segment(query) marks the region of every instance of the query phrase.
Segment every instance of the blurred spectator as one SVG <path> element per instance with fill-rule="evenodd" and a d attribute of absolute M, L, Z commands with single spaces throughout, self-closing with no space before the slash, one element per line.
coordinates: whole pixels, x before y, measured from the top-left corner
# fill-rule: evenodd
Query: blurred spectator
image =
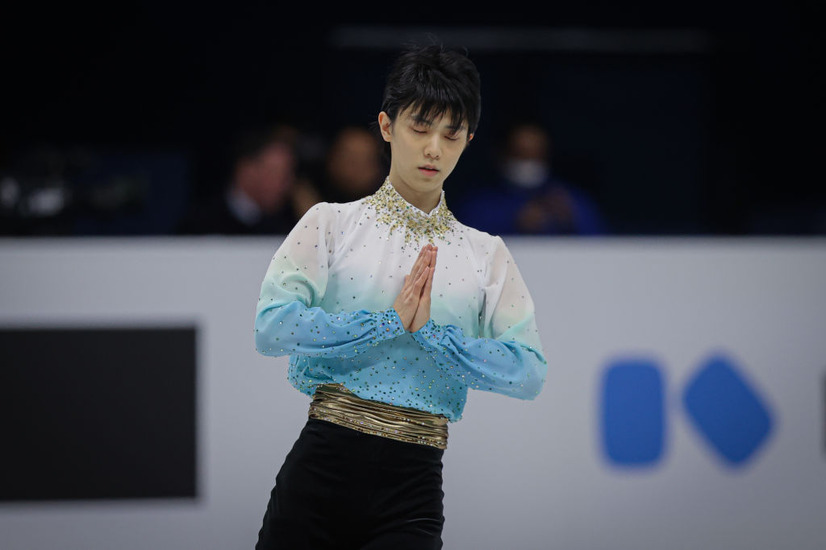
<path fill-rule="evenodd" d="M 230 182 L 222 192 L 207 201 L 192 208 L 179 225 L 178 232 L 182 234 L 286 234 L 315 201 L 313 197 L 308 197 L 304 189 L 298 187 L 295 145 L 297 134 L 296 129 L 281 126 L 272 130 L 247 132 L 236 142 Z"/>
<path fill-rule="evenodd" d="M 0 234 L 20 236 L 27 235 L 70 235 L 73 230 L 72 204 L 73 200 L 69 178 L 77 173 L 76 165 L 68 155 L 53 146 L 36 146 L 29 149 L 17 151 L 8 166 L 4 165 L 0 174 Z"/>
<path fill-rule="evenodd" d="M 493 187 L 470 192 L 456 209 L 457 216 L 463 223 L 493 234 L 536 234 L 587 235 L 600 234 L 605 231 L 604 222 L 595 204 L 586 193 L 572 184 L 555 176 L 552 171 L 552 143 L 547 131 L 538 124 L 530 123 L 516 124 L 507 134 L 498 174 Z"/>
<path fill-rule="evenodd" d="M 184 155 L 174 150 L 126 147 L 113 145 L 56 145 L 39 143 L 22 147 L 14 152 L 11 163 L 0 169 L 0 234 L 25 236 L 167 235 L 174 230 L 187 204 L 188 163 Z"/>
<path fill-rule="evenodd" d="M 385 173 L 382 165 L 381 146 L 376 136 L 365 128 L 349 126 L 340 130 L 336 135 L 328 151 L 322 167 L 312 180 L 322 199 L 329 202 L 347 202 L 359 199 L 371 194 L 379 188 L 384 179 Z"/>

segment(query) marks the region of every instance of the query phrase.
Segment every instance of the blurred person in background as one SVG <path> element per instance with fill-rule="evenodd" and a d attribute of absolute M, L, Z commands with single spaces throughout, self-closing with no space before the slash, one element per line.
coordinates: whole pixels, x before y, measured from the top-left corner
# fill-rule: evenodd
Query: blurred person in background
<path fill-rule="evenodd" d="M 73 191 L 72 179 L 78 172 L 79 163 L 69 154 L 53 146 L 37 145 L 17 151 L 0 165 L 0 235 L 35 236 L 69 235 L 73 234 L 77 198 Z"/>
<path fill-rule="evenodd" d="M 381 186 L 383 169 L 381 155 L 381 147 L 378 138 L 367 129 L 355 126 L 347 126 L 338 131 L 327 153 L 322 166 L 313 180 L 316 191 L 322 199 L 328 202 L 342 203 L 360 199 L 372 194 Z"/>
<path fill-rule="evenodd" d="M 222 234 L 231 235 L 254 234 L 287 234 L 301 216 L 317 201 L 317 197 L 304 186 L 299 184 L 295 146 L 297 131 L 290 127 L 280 126 L 273 129 L 246 131 L 235 143 L 230 183 L 221 193 L 192 208 L 178 226 L 179 234 Z"/>
<path fill-rule="evenodd" d="M 605 224 L 595 203 L 585 192 L 572 184 L 555 176 L 552 170 L 552 143 L 548 132 L 537 123 L 517 123 L 507 132 L 499 167 L 499 175 L 491 188 L 472 191 L 457 210 L 457 217 L 465 223 L 493 234 L 591 235 L 605 233 Z"/>

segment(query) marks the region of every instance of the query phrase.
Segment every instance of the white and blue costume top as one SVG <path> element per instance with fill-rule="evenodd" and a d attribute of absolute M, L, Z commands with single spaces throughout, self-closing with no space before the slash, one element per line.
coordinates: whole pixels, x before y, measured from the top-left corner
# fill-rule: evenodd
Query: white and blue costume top
<path fill-rule="evenodd" d="M 350 203 L 318 203 L 309 210 L 286 237 L 271 260 L 262 284 L 255 319 L 255 343 L 257 351 L 268 356 L 290 355 L 288 379 L 295 388 L 311 396 L 319 384 L 339 383 L 361 398 L 446 416 L 451 422 L 461 419 L 469 387 L 525 399 L 535 399 L 544 384 L 547 367 L 535 321 L 533 302 L 518 269 L 502 239 L 460 224 L 447 209 L 443 192 L 439 205 L 427 214 L 405 201 L 388 180 L 374 195 Z M 439 247 L 431 297 L 431 319 L 417 332 L 406 332 L 392 306 L 421 249 L 429 241 Z"/>

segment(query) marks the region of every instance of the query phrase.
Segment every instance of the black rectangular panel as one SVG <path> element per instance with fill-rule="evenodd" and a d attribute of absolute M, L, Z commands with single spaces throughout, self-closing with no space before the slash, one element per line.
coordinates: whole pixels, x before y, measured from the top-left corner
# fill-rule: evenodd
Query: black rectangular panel
<path fill-rule="evenodd" d="M 196 497 L 196 331 L 195 327 L 168 328 L 82 328 L 0 328 L 0 416 L 3 420 L 3 450 L 0 454 L 0 501 L 22 501 Z"/>

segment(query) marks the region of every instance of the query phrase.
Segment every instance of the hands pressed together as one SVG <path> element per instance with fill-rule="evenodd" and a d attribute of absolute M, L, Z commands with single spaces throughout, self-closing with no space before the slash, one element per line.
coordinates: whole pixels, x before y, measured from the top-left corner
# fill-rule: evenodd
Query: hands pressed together
<path fill-rule="evenodd" d="M 435 270 L 437 251 L 437 246 L 428 243 L 421 250 L 413 266 L 409 275 L 405 276 L 403 286 L 393 305 L 406 330 L 410 332 L 418 331 L 430 318 L 431 295 L 433 276 Z"/>

